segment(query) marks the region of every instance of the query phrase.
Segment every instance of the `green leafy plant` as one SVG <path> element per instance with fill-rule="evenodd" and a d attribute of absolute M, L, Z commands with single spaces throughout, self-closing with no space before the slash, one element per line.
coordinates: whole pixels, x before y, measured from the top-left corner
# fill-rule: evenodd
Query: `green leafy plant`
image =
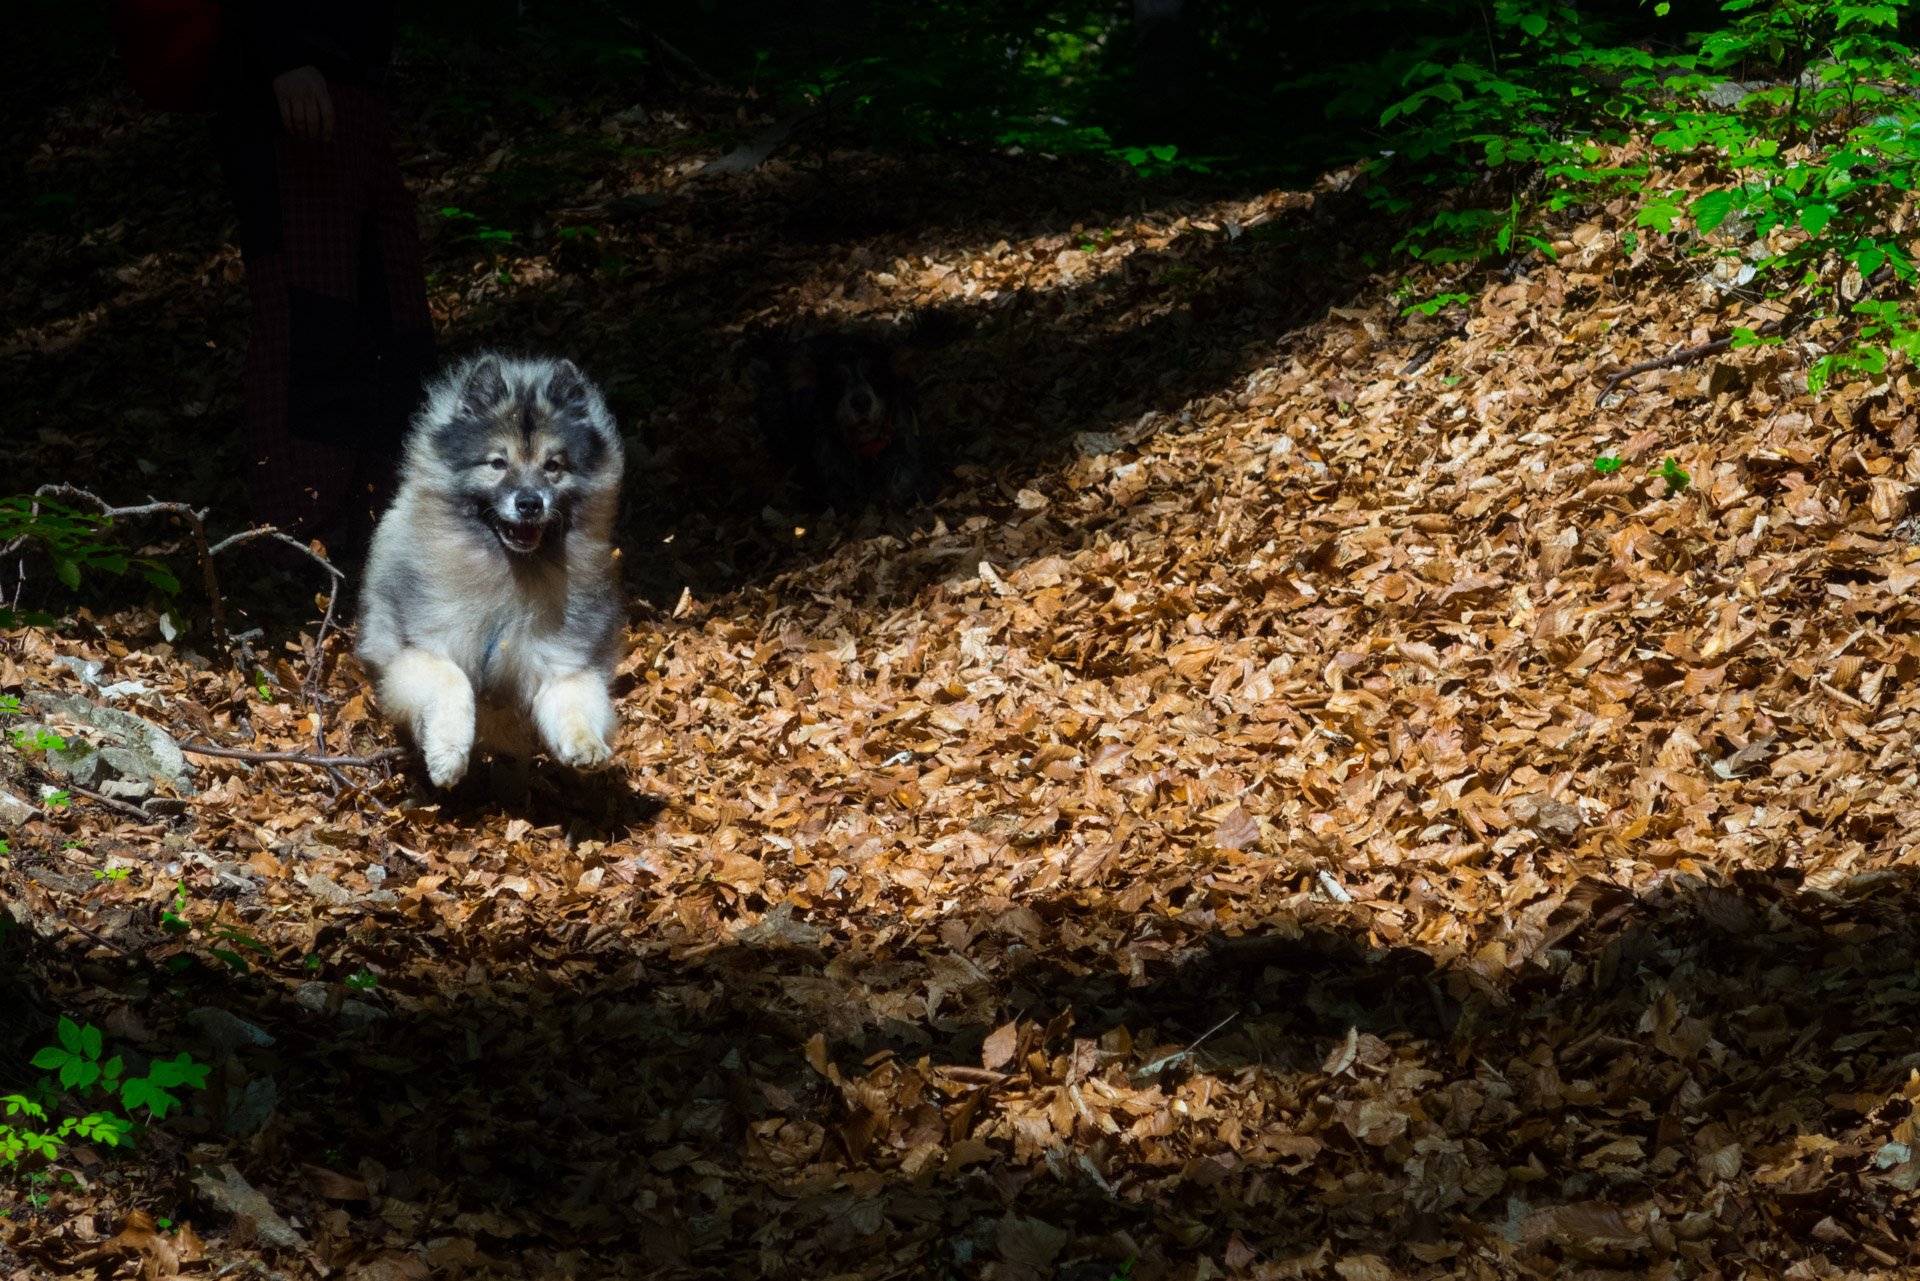
<path fill-rule="evenodd" d="M 1691 475 L 1680 467 L 1673 457 L 1667 457 L 1661 465 L 1651 469 L 1649 474 L 1665 481 L 1667 485 L 1667 494 L 1670 496 L 1683 490 L 1690 483 Z"/>
<path fill-rule="evenodd" d="M 262 956 L 272 956 L 271 948 L 236 926 L 219 923 L 217 919 L 202 931 L 210 954 L 241 974 L 250 973 L 250 965 L 237 949 L 246 949 Z"/>
<path fill-rule="evenodd" d="M 359 991 L 369 991 L 376 987 L 379 981 L 377 976 L 366 970 L 362 969 L 346 977 L 343 981 L 345 985 Z"/>
<path fill-rule="evenodd" d="M 1616 455 L 1600 455 L 1593 460 L 1594 469 L 1604 475 L 1618 471 L 1624 464 L 1624 460 Z"/>
<path fill-rule="evenodd" d="M 8 739 L 17 750 L 26 751 L 64 750 L 68 745 L 68 741 L 62 736 L 44 729 L 36 729 L 32 734 L 24 730 L 14 730 Z"/>
<path fill-rule="evenodd" d="M 29 495 L 0 498 L 0 550 L 11 550 L 30 544 L 40 545 L 52 562 L 56 577 L 69 590 L 78 590 L 86 574 L 124 574 L 130 569 L 138 570 L 150 585 L 168 597 L 178 593 L 181 584 L 164 563 L 154 558 L 135 555 L 107 538 L 113 522 L 105 517 L 84 513 L 53 500 Z M 17 625 L 52 626 L 58 620 L 42 611 L 16 611 L 13 607 L 0 606 L 0 629 Z"/>
<path fill-rule="evenodd" d="M 490 264 L 500 284 L 511 284 L 511 276 L 502 259 L 501 250 L 512 243 L 515 234 L 510 230 L 493 227 L 480 218 L 479 214 L 453 206 L 447 206 L 439 210 L 441 217 L 458 222 L 471 222 L 474 226 L 456 238 L 461 241 L 475 243 L 487 249 Z"/>
<path fill-rule="evenodd" d="M 1817 396 L 1838 378 L 1884 379 L 1894 359 L 1920 360 L 1920 319 L 1911 300 L 1920 272 L 1902 233 L 1899 212 L 1920 189 L 1920 59 L 1897 38 L 1904 0 L 1864 4 L 1833 0 L 1723 0 L 1721 25 L 1682 46 L 1675 30 L 1660 53 L 1622 40 L 1590 9 L 1541 0 L 1497 0 L 1486 6 L 1455 5 L 1458 29 L 1402 42 L 1371 62 L 1328 70 L 1320 80 L 1344 85 L 1331 110 L 1353 117 L 1372 111 L 1384 143 L 1367 165 L 1365 188 L 1378 208 L 1412 219 L 1398 248 L 1432 264 L 1534 250 L 1554 256 L 1546 221 L 1559 210 L 1625 194 L 1633 203 L 1619 242 L 1626 251 L 1738 260 L 1735 286 L 1751 295 L 1805 290 L 1801 321 L 1842 305 L 1859 324 L 1808 367 L 1807 388 Z M 1645 184 L 1653 171 L 1697 173 L 1710 189 L 1698 194 Z M 1782 335 L 1736 330 L 1734 347 L 1779 343 Z"/>
<path fill-rule="evenodd" d="M 1475 300 L 1473 295 L 1455 293 L 1439 295 L 1431 299 L 1404 307 L 1401 315 L 1418 314 L 1429 317 L 1450 306 L 1470 304 Z"/>
<path fill-rule="evenodd" d="M 208 954 L 240 974 L 250 974 L 251 966 L 243 951 L 262 956 L 272 956 L 272 949 L 238 926 L 220 920 L 220 913 L 226 908 L 224 903 L 217 906 L 214 915 L 204 926 L 195 923 L 187 914 L 190 897 L 187 887 L 184 883 L 177 885 L 168 907 L 162 909 L 160 927 L 168 933 L 189 936 L 189 940 L 206 947 Z M 181 953 L 167 959 L 167 966 L 172 973 L 180 973 L 192 964 L 191 958 Z"/>
<path fill-rule="evenodd" d="M 170 933 L 187 933 L 193 928 L 192 923 L 185 915 L 189 898 L 187 887 L 183 883 L 177 885 L 169 906 L 162 909 L 160 922 L 162 930 Z"/>
<path fill-rule="evenodd" d="M 103 1039 L 98 1028 L 63 1017 L 58 1021 L 56 1043 L 40 1049 L 31 1060 L 32 1066 L 50 1074 L 28 1092 L 0 1097 L 6 1120 L 0 1122 L 0 1168 L 16 1167 L 26 1158 L 57 1159 L 64 1144 L 77 1140 L 117 1147 L 128 1142 L 147 1122 L 164 1119 L 181 1101 L 173 1091 L 182 1087 L 204 1089 L 209 1068 L 183 1052 L 171 1060 L 154 1060 L 145 1076 L 126 1076 L 119 1055 L 102 1061 Z M 95 1110 L 78 1111 L 92 1101 Z"/>

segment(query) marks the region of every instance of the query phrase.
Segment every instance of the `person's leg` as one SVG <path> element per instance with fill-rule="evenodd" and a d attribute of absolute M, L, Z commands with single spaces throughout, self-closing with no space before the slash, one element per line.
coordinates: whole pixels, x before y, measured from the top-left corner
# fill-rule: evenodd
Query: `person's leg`
<path fill-rule="evenodd" d="M 254 517 L 279 526 L 303 541 L 318 539 L 334 554 L 352 557 L 364 549 L 371 525 L 357 514 L 365 509 L 364 457 L 376 384 L 360 338 L 360 301 L 364 232 L 368 215 L 367 153 L 369 132 L 385 124 L 372 113 L 367 98 L 349 86 L 334 93 L 335 131 L 330 143 L 311 143 L 281 136 L 274 145 L 283 250 L 279 272 L 261 272 L 272 299 L 255 290 L 256 313 L 273 306 L 285 356 L 259 364 L 260 383 L 249 387 Z"/>
<path fill-rule="evenodd" d="M 246 270 L 252 305 L 252 321 L 245 377 L 246 481 L 251 516 L 256 523 L 273 525 L 301 540 L 337 538 L 331 519 L 352 482 L 356 460 L 354 452 L 292 437 L 287 428 L 292 339 L 286 254 L 278 253 L 248 261 Z M 287 556 L 275 556 L 276 561 L 294 564 Z"/>
<path fill-rule="evenodd" d="M 356 519 L 365 519 L 368 528 L 391 497 L 397 459 L 410 421 L 424 400 L 424 385 L 434 371 L 436 357 L 432 322 L 427 302 L 415 202 L 404 183 L 390 144 L 390 122 L 384 96 L 370 93 L 374 127 L 367 133 L 365 157 L 368 207 L 361 266 L 362 341 L 377 374 L 370 434 L 356 481 Z M 370 499 L 371 511 L 360 499 Z"/>

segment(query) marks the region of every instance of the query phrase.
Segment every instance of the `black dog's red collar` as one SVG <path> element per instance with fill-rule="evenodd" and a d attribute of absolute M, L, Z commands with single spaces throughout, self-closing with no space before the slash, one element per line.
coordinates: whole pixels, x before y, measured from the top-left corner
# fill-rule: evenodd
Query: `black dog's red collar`
<path fill-rule="evenodd" d="M 855 452 L 863 456 L 873 457 L 883 452 L 891 445 L 895 418 L 894 412 L 890 409 L 884 421 L 884 432 L 875 439 L 858 443 L 852 446 Z"/>

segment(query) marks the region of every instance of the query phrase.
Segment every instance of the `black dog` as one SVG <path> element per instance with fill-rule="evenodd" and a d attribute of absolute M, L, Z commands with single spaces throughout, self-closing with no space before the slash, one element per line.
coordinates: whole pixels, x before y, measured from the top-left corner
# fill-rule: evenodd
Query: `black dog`
<path fill-rule="evenodd" d="M 924 320 L 917 324 L 909 346 L 893 346 L 870 339 L 842 334 L 817 336 L 794 343 L 763 341 L 749 349 L 760 382 L 759 421 L 775 457 L 794 470 L 805 505 L 813 509 L 830 508 L 848 515 L 876 502 L 904 508 L 931 496 L 934 487 L 907 370 L 917 352 L 934 341 L 936 327 Z"/>

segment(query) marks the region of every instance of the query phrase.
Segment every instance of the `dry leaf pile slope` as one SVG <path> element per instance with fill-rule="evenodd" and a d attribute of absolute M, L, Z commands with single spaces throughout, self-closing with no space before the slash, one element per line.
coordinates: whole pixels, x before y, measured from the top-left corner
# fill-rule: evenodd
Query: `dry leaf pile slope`
<path fill-rule="evenodd" d="M 1917 1232 L 1911 1100 L 1920 1094 L 1912 843 L 1914 671 L 1906 517 L 1914 390 L 1905 380 L 1812 403 L 1797 378 L 1805 347 L 1638 377 L 1633 396 L 1595 405 L 1607 371 L 1721 334 L 1737 315 L 1699 285 L 1620 255 L 1620 208 L 1567 228 L 1562 258 L 1486 284 L 1462 330 L 1405 331 L 1378 294 L 1358 297 L 1181 407 L 1107 423 L 1050 465 L 965 472 L 927 528 L 866 531 L 768 583 L 639 628 L 623 676 L 622 776 L 582 792 L 550 779 L 525 811 L 408 806 L 399 780 L 335 797 L 308 771 L 209 762 L 185 819 L 126 826 L 95 810 L 23 825 L 1 867 L 32 925 L 31 970 L 137 1051 L 198 1044 L 222 1064 L 215 1106 L 152 1139 L 135 1176 L 12 1218 L 1 1239 L 34 1273 L 67 1267 L 135 1205 L 193 1218 L 195 1253 L 358 1275 L 967 1276 L 1167 1277 L 1872 1274 L 1908 1263 Z M 112 634 L 15 640 L 0 689 L 79 691 L 59 648 L 167 693 L 146 714 L 255 746 L 310 742 L 297 701 L 262 704 L 239 679 Z M 278 953 L 248 980 L 145 966 L 206 945 L 156 928 L 179 883 L 204 931 L 219 908 Z M 378 742 L 355 670 L 335 663 L 327 731 L 336 750 Z M 1209 246 L 1295 198 L 1219 204 L 1183 219 Z M 276 1244 L 208 1188 L 260 1189 L 300 1244 Z M 1159 274 L 1129 306 L 1191 308 L 1191 276 Z M 874 273 L 877 307 L 917 304 L 944 286 Z M 1676 494 L 1646 469 L 1670 455 L 1693 481 Z M 1112 324 L 1110 313 L 1061 309 L 1050 325 Z M 197 1169 L 190 1202 L 160 1176 Z"/>

